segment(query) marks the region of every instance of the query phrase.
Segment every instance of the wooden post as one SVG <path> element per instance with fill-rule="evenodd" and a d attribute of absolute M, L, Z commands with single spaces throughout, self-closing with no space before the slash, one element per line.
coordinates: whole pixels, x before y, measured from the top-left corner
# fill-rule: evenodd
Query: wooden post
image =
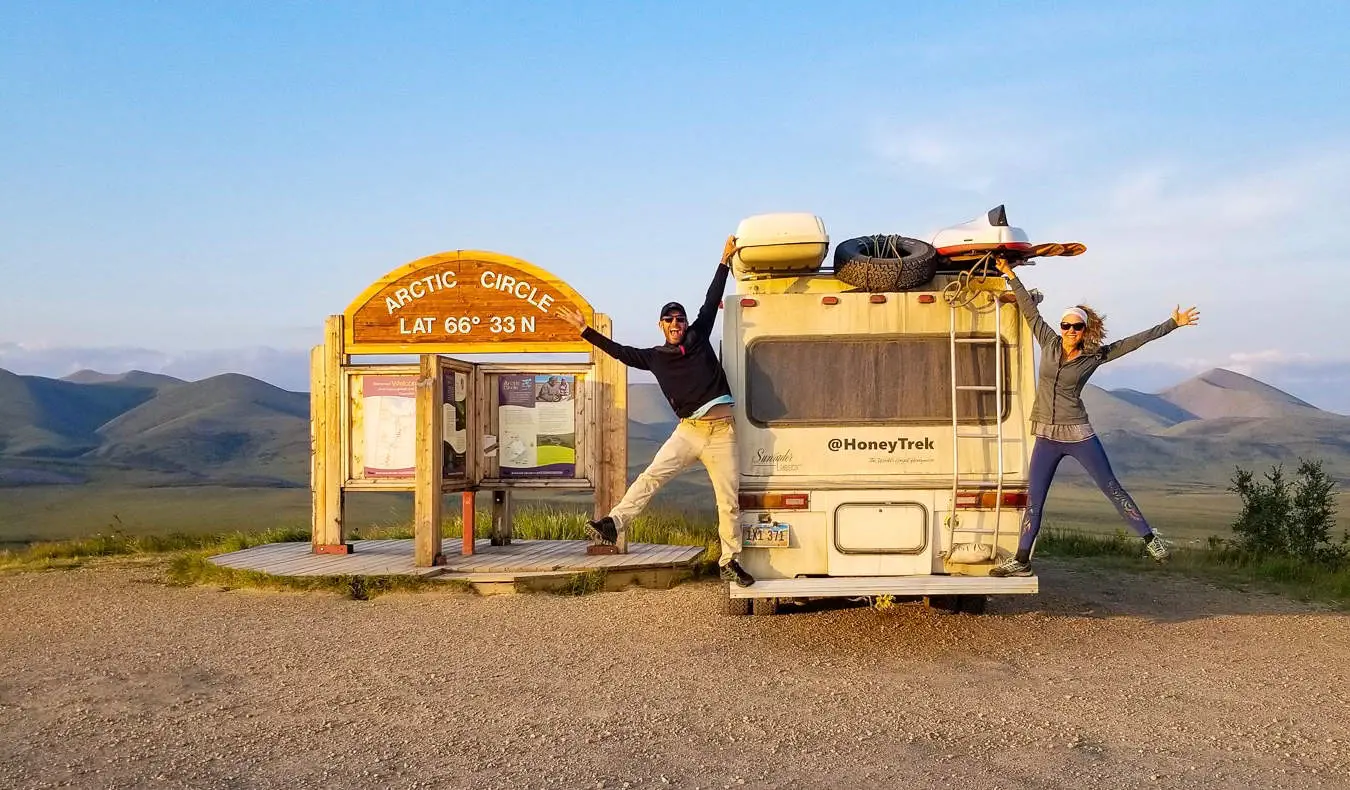
<path fill-rule="evenodd" d="M 312 551 L 317 551 L 322 542 L 322 526 L 326 520 L 326 478 L 324 448 L 324 363 L 324 349 L 322 345 L 312 347 L 310 358 L 311 484 L 311 535 Z"/>
<path fill-rule="evenodd" d="M 475 491 L 469 490 L 462 493 L 462 547 L 461 552 L 463 556 L 469 556 L 475 554 Z"/>
<path fill-rule="evenodd" d="M 425 354 L 420 356 L 420 370 L 416 392 L 415 472 L 414 511 L 415 567 L 427 567 L 443 564 L 441 515 L 442 511 L 443 447 L 443 388 L 439 360 L 436 355 Z"/>
<path fill-rule="evenodd" d="M 512 537 L 512 511 L 511 494 L 509 490 L 498 489 L 492 491 L 492 524 L 491 545 L 496 546 L 510 545 Z"/>
<path fill-rule="evenodd" d="M 343 316 L 333 315 L 326 318 L 324 345 L 311 354 L 311 425 L 313 441 L 312 476 L 312 551 L 319 554 L 343 554 L 352 552 L 352 545 L 345 542 L 342 442 L 342 412 L 343 384 L 342 369 L 346 359 L 343 344 Z"/>
<path fill-rule="evenodd" d="M 591 363 L 595 366 L 598 394 L 600 461 L 595 480 L 595 519 L 604 516 L 623 498 L 627 485 L 627 367 L 598 349 L 591 349 Z M 607 315 L 596 313 L 593 320 L 593 329 L 607 336 L 612 335 L 612 321 Z M 628 553 L 628 536 L 625 530 L 620 532 L 616 546 L 620 553 Z"/>

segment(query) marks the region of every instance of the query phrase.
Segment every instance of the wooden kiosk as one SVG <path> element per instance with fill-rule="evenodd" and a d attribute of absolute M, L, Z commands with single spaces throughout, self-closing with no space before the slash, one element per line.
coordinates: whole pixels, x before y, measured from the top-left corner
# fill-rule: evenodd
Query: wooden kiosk
<path fill-rule="evenodd" d="M 446 564 L 441 529 L 443 494 L 461 492 L 464 524 L 461 556 L 475 553 L 474 510 L 477 491 L 493 492 L 492 546 L 511 544 L 511 491 L 528 488 L 594 491 L 597 518 L 618 502 L 626 487 L 627 373 L 625 366 L 595 349 L 554 313 L 559 305 L 581 312 L 596 330 L 610 335 L 612 324 L 563 280 L 522 260 L 493 252 L 461 250 L 424 257 L 390 272 L 359 295 L 342 314 L 326 318 L 324 340 L 311 354 L 312 504 L 312 554 L 350 554 L 353 550 L 344 525 L 344 495 L 356 491 L 414 491 L 414 566 L 427 568 Z M 588 363 L 476 363 L 446 355 L 558 353 L 588 352 Z M 353 356 L 418 355 L 416 364 L 359 364 Z M 617 553 L 628 552 L 627 536 L 620 536 Z"/>

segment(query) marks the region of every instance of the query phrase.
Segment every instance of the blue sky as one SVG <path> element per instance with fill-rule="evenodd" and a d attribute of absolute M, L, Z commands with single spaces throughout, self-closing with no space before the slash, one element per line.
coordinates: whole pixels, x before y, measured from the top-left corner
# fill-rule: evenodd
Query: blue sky
<path fill-rule="evenodd" d="M 1099 373 L 1098 384 L 1156 389 L 1215 365 L 1251 373 L 1326 407 L 1350 412 L 1350 359 L 1335 321 L 1350 305 L 1339 279 L 1350 187 L 1349 9 L 1329 3 L 1050 4 L 963 3 L 959 10 L 894 3 L 752 4 L 46 3 L 0 5 L 0 368 L 47 375 L 133 366 L 205 375 L 230 368 L 303 389 L 305 349 L 320 340 L 320 324 L 387 271 L 427 254 L 458 248 L 489 249 L 523 258 L 562 276 L 614 319 L 621 340 L 657 342 L 651 314 L 666 299 L 698 300 L 725 237 L 743 216 L 770 211 L 811 211 L 824 217 L 834 242 L 875 232 L 927 236 L 1002 203 L 1035 240 L 1080 240 L 1090 248 L 1082 258 L 1044 261 L 1023 275 L 1055 305 L 1086 300 L 1104 310 L 1117 337 L 1161 321 L 1178 302 L 1201 306 L 1203 322 Z"/>

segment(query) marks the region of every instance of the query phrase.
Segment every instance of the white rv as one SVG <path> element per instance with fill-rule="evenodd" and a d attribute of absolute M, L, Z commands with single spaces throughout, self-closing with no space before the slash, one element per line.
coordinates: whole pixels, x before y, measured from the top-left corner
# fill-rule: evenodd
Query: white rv
<path fill-rule="evenodd" d="M 988 594 L 1037 593 L 1037 577 L 997 578 L 986 575 L 995 562 L 1015 551 L 1026 498 L 1031 440 L 1029 418 L 1034 389 L 1033 339 L 1003 279 L 939 273 L 925 285 L 892 293 L 860 291 L 818 265 L 829 242 L 822 223 L 810 215 L 770 215 L 745 221 L 737 234 L 742 247 L 734 263 L 736 290 L 724 299 L 723 363 L 737 404 L 743 566 L 757 579 L 751 587 L 728 586 L 731 613 L 773 614 L 784 600 L 840 596 L 914 598 L 953 611 L 982 613 Z"/>

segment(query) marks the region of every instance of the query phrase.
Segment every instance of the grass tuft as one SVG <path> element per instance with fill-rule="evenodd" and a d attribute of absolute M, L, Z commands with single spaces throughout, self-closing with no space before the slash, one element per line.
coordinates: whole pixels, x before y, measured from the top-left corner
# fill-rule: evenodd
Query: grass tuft
<path fill-rule="evenodd" d="M 1266 588 L 1305 601 L 1325 602 L 1342 609 L 1350 609 L 1350 562 L 1317 562 L 1281 555 L 1256 555 L 1219 544 L 1212 548 L 1174 548 L 1172 557 L 1161 569 L 1239 587 L 1249 585 Z M 1153 566 L 1154 562 L 1146 556 L 1139 538 L 1124 532 L 1108 535 L 1056 529 L 1047 531 L 1038 539 L 1036 552 L 1040 556 L 1085 558 L 1123 569 L 1138 569 Z"/>
<path fill-rule="evenodd" d="M 337 593 L 353 600 L 369 600 L 381 594 L 447 589 L 446 583 L 418 577 L 400 575 L 368 576 L 343 575 L 335 576 L 277 576 L 254 571 L 236 569 L 217 565 L 209 561 L 204 553 L 182 553 L 171 559 L 165 573 L 168 582 L 180 586 L 205 585 L 217 586 L 224 590 L 248 588 L 299 591 L 317 591 Z"/>

